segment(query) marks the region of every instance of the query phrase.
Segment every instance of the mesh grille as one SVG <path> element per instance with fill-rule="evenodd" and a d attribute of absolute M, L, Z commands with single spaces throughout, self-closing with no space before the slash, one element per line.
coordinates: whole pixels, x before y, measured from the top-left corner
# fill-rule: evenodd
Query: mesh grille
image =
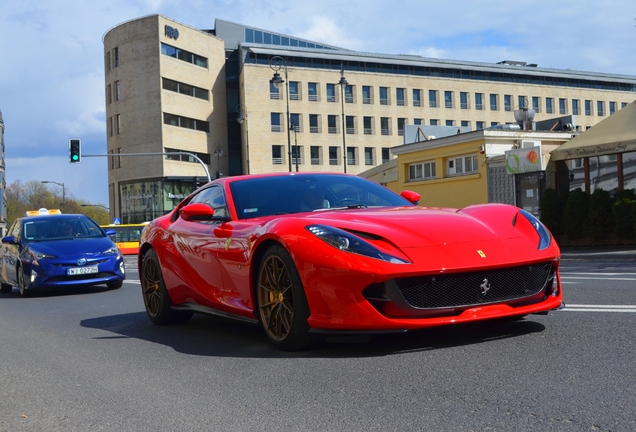
<path fill-rule="evenodd" d="M 495 269 L 475 272 L 428 276 L 396 279 L 395 281 L 402 295 L 410 306 L 418 308 L 435 308 L 456 307 L 478 305 L 525 298 L 539 293 L 544 288 L 552 268 L 551 262 L 503 269 Z"/>

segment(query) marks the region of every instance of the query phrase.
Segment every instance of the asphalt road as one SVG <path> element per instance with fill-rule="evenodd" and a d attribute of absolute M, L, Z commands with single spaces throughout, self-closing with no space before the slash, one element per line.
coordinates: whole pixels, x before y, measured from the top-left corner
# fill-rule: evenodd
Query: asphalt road
<path fill-rule="evenodd" d="M 129 280 L 120 290 L 93 289 L 21 299 L 17 291 L 0 295 L 0 431 L 414 431 L 636 431 L 636 332 L 636 261 L 630 256 L 600 256 L 572 253 L 563 255 L 562 277 L 568 309 L 545 316 L 531 316 L 522 321 L 450 327 L 361 341 L 333 340 L 312 352 L 282 353 L 268 347 L 260 328 L 208 316 L 196 316 L 186 325 L 161 327 L 151 324 L 145 314 L 137 275 L 129 265 Z"/>

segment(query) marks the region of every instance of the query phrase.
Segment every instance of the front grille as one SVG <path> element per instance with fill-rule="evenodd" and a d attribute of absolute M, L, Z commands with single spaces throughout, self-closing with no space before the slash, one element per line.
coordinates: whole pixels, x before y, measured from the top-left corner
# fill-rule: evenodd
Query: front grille
<path fill-rule="evenodd" d="M 552 264 L 550 262 L 502 269 L 494 269 L 474 272 L 403 278 L 395 280 L 399 291 L 410 306 L 415 308 L 426 309 L 473 306 L 519 299 L 532 296 L 541 292 L 552 272 Z"/>

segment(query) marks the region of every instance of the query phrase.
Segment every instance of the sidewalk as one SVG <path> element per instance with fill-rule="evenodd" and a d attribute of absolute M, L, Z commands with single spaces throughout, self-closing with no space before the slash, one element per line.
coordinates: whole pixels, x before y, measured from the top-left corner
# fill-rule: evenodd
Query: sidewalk
<path fill-rule="evenodd" d="M 610 246 L 606 247 L 561 247 L 562 260 L 575 260 L 580 259 L 591 260 L 619 260 L 623 261 L 627 260 L 636 262 L 636 247 L 632 246 Z"/>

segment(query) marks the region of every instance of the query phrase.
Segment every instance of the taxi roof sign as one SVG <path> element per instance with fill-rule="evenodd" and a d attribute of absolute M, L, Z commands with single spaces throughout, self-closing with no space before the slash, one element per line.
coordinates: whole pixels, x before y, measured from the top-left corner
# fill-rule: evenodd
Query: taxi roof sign
<path fill-rule="evenodd" d="M 61 214 L 61 211 L 58 209 L 51 209 L 41 208 L 37 210 L 34 210 L 26 211 L 26 216 L 37 216 L 44 215 Z"/>

